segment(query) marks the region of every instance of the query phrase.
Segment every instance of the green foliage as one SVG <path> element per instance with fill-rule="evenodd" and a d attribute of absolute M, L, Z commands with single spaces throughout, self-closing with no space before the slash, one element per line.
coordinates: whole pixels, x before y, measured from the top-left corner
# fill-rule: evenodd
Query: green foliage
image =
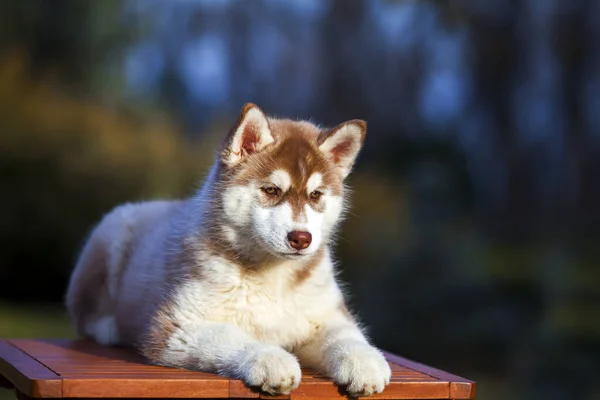
<path fill-rule="evenodd" d="M 75 334 L 69 323 L 67 315 L 63 308 L 55 306 L 50 306 L 46 304 L 33 304 L 26 306 L 17 306 L 6 303 L 0 303 L 0 338 L 74 338 Z"/>
<path fill-rule="evenodd" d="M 27 59 L 18 52 L 4 57 L 0 67 L 0 120 L 4 121 L 0 145 L 0 177 L 5 195 L 1 197 L 0 202 L 5 217 L 0 225 L 0 238 L 3 243 L 0 253 L 0 282 L 17 282 L 4 288 L 4 297 L 32 300 L 58 300 L 76 254 L 89 229 L 105 213 L 118 203 L 157 197 L 176 196 L 191 193 L 208 163 L 210 152 L 184 140 L 178 128 L 163 116 L 148 112 L 143 116 L 65 94 L 50 82 L 33 80 L 29 77 Z"/>

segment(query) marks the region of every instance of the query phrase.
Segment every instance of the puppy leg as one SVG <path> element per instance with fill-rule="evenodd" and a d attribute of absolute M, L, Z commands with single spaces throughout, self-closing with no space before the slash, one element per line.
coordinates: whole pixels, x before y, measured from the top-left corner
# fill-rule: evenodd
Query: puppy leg
<path fill-rule="evenodd" d="M 324 325 L 319 334 L 315 336 L 311 342 L 296 353 L 303 365 L 319 369 L 329 376 L 339 385 L 346 388 L 349 395 L 353 397 L 369 396 L 383 391 L 385 386 L 390 383 L 391 371 L 389 365 L 379 350 L 370 345 L 354 321 L 341 310 L 337 310 Z"/>
<path fill-rule="evenodd" d="M 116 323 L 112 310 L 113 301 L 108 290 L 107 261 L 108 263 L 107 245 L 94 234 L 86 244 L 79 259 L 76 267 L 71 277 L 66 295 L 66 303 L 68 311 L 79 335 L 93 338 L 98 342 L 106 345 L 117 344 L 119 340 Z"/>
<path fill-rule="evenodd" d="M 297 359 L 291 354 L 279 347 L 258 342 L 234 325 L 230 324 L 199 321 L 191 323 L 170 320 L 170 322 L 159 324 L 151 330 L 148 341 L 144 342 L 141 347 L 142 352 L 155 363 L 168 366 L 217 373 L 243 380 L 249 386 L 258 388 L 269 394 L 287 394 L 299 385 L 302 373 Z"/>

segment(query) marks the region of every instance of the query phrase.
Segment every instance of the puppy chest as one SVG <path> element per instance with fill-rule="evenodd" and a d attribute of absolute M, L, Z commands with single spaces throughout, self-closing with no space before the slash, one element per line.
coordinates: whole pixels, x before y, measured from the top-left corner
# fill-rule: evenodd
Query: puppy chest
<path fill-rule="evenodd" d="M 262 291 L 258 291 L 242 287 L 229 293 L 229 297 L 225 295 L 219 305 L 213 308 L 212 317 L 227 322 L 233 323 L 252 336 L 263 342 L 275 344 L 286 347 L 292 347 L 312 336 L 317 328 L 310 305 L 306 300 L 290 295 L 279 295 Z"/>

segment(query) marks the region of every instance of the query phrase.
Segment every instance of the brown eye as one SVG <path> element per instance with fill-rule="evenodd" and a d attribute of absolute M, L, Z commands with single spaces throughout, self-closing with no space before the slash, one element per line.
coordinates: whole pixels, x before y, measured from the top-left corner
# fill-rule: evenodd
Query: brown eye
<path fill-rule="evenodd" d="M 281 192 L 281 191 L 278 187 L 272 186 L 262 187 L 263 192 L 271 196 L 279 196 Z"/>
<path fill-rule="evenodd" d="M 316 190 L 310 193 L 310 199 L 313 200 L 317 200 L 322 196 L 322 192 Z"/>

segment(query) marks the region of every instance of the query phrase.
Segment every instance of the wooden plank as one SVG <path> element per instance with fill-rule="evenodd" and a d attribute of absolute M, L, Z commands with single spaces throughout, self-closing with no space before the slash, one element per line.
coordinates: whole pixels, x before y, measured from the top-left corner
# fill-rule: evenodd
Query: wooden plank
<path fill-rule="evenodd" d="M 441 381 L 447 381 L 449 384 L 449 397 L 453 399 L 474 399 L 476 394 L 476 384 L 475 382 L 447 372 L 419 363 L 396 355 L 388 352 L 384 352 L 385 358 L 393 363 L 398 364 L 428 375 L 438 379 Z"/>
<path fill-rule="evenodd" d="M 0 340 L 0 374 L 13 384 L 17 390 L 28 396 L 35 397 L 44 397 L 51 398 L 62 397 L 62 382 L 59 376 L 13 344 L 9 341 Z"/>
<path fill-rule="evenodd" d="M 107 376 L 107 377 L 120 375 L 122 376 L 137 375 L 157 378 L 158 377 L 167 377 L 175 378 L 180 377 L 188 379 L 210 380 L 219 379 L 228 379 L 224 377 L 213 376 L 203 373 L 197 373 L 185 371 L 174 373 L 170 371 L 155 371 L 147 372 L 149 371 L 123 370 L 112 371 L 106 370 L 91 370 L 82 369 L 78 370 L 62 370 L 58 371 L 60 376 L 69 377 L 80 375 L 84 376 L 86 375 Z"/>
<path fill-rule="evenodd" d="M 250 399 L 248 398 L 255 399 L 260 397 L 260 393 L 251 390 L 240 380 L 235 379 L 231 379 L 229 382 L 229 398 Z"/>
<path fill-rule="evenodd" d="M 98 379 L 90 378 L 64 378 L 63 385 L 63 397 L 76 397 L 99 398 L 106 397 L 125 398 L 129 397 L 142 398 L 229 398 L 229 383 L 227 379 L 215 380 L 177 379 L 144 379 L 134 378 L 130 379 L 118 378 L 111 379 L 103 378 Z"/>
<path fill-rule="evenodd" d="M 278 395 L 276 396 L 263 393 L 260 393 L 260 399 L 264 399 L 283 400 L 289 400 L 291 396 L 290 394 L 286 395 Z"/>
<path fill-rule="evenodd" d="M 438 381 L 432 382 L 393 382 L 388 385 L 383 392 L 374 395 L 368 398 L 370 399 L 448 399 L 449 392 L 447 383 Z M 311 382 L 307 382 L 291 393 L 291 400 L 301 399 L 304 400 L 340 400 L 349 398 L 336 385 L 329 381 L 315 383 Z"/>
<path fill-rule="evenodd" d="M 39 359 L 64 359 L 84 361 L 111 362 L 131 362 L 137 364 L 146 364 L 144 357 L 130 349 L 115 347 L 103 346 L 91 341 L 85 340 L 12 340 L 11 342 L 28 353 Z"/>
<path fill-rule="evenodd" d="M 206 379 L 197 377 L 193 375 L 166 374 L 158 375 L 151 375 L 140 373 L 101 374 L 87 373 L 72 373 L 63 375 L 63 379 L 69 379 L 86 380 L 84 379 L 95 380 L 104 379 L 108 382 L 120 379 L 131 380 L 142 380 L 146 381 L 153 380 L 188 381 L 192 380 L 198 382 L 198 384 L 203 384 L 203 382 L 207 382 L 224 381 L 229 382 L 229 378 L 218 376 Z"/>
<path fill-rule="evenodd" d="M 342 398 L 337 387 L 331 381 L 321 380 L 311 381 L 313 380 L 307 380 L 307 382 L 302 382 L 297 389 L 291 392 L 291 400 L 303 399 L 304 400 L 338 400 Z"/>

